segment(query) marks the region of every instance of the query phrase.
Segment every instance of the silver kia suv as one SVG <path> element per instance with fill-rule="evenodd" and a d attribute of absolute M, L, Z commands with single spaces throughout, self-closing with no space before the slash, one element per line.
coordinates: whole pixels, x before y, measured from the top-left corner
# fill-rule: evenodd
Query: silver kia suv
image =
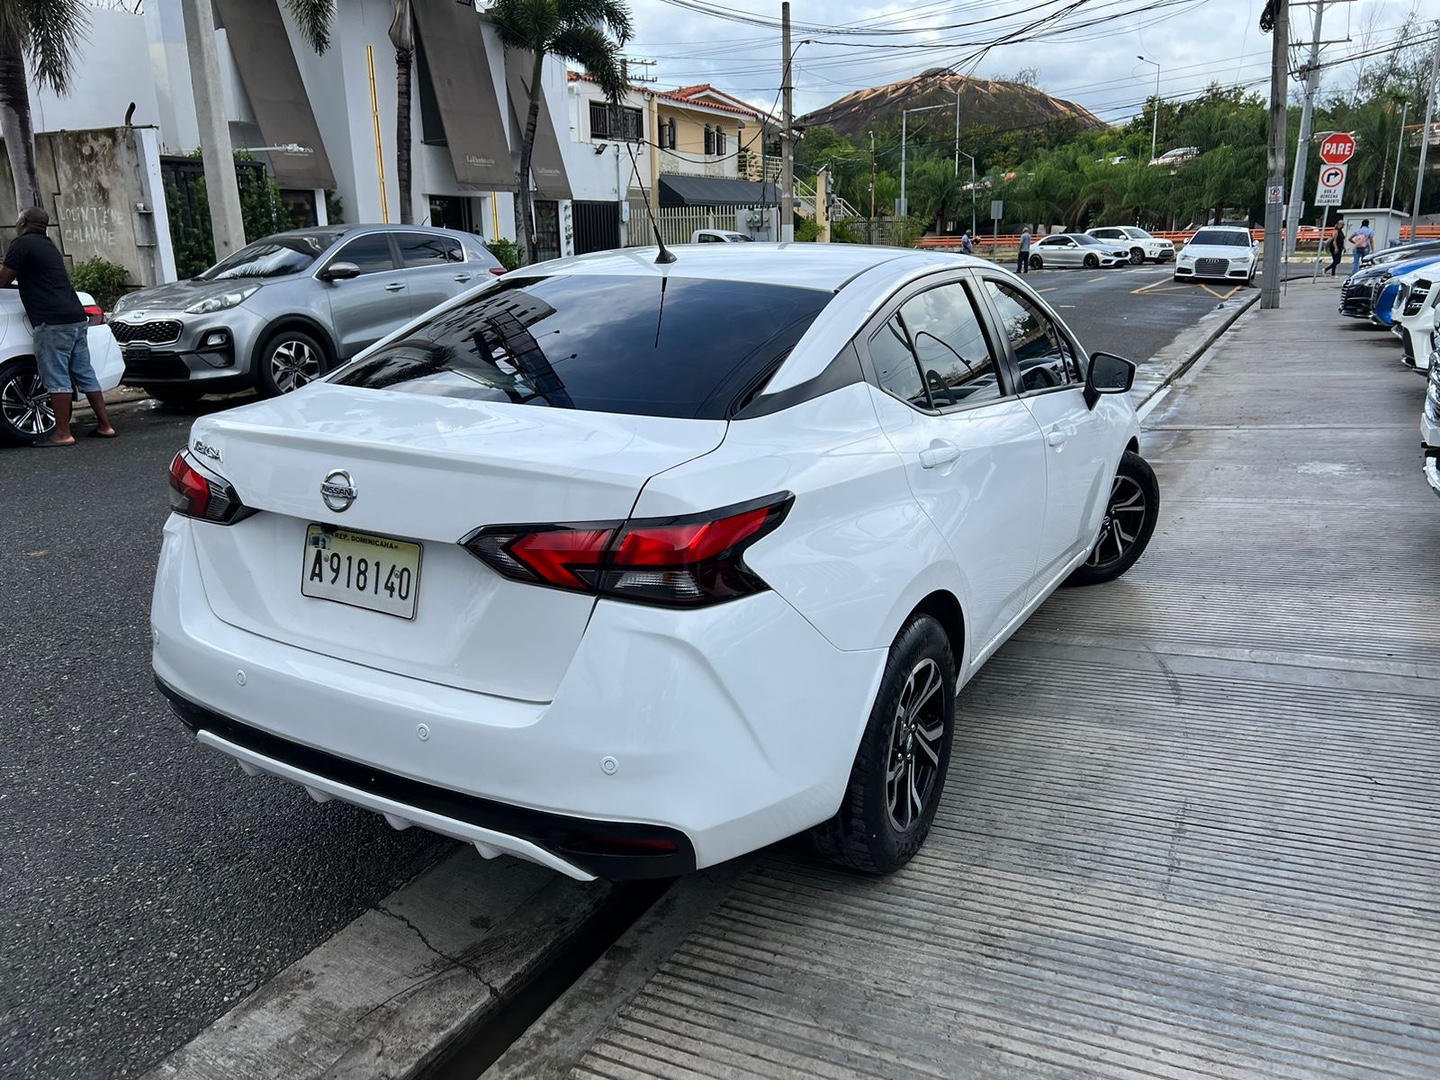
<path fill-rule="evenodd" d="M 126 384 L 140 387 L 163 402 L 183 405 L 206 394 L 254 388 L 269 396 L 287 393 L 352 357 L 402 324 L 505 270 L 475 235 L 437 228 L 383 225 L 337 226 L 283 232 L 248 245 L 195 278 L 129 293 L 116 306 L 109 325 L 124 355 Z"/>

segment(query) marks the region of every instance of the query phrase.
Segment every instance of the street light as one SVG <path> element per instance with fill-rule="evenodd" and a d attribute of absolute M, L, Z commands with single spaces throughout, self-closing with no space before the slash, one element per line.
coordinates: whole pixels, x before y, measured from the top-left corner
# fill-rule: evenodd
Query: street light
<path fill-rule="evenodd" d="M 1160 99 L 1160 85 L 1161 67 L 1158 62 L 1148 59 L 1141 55 L 1137 55 L 1137 59 L 1148 64 L 1153 64 L 1156 68 L 1156 83 L 1154 113 L 1152 128 L 1152 150 L 1150 162 L 1154 162 L 1156 158 L 1158 127 L 1158 118 Z"/>
<path fill-rule="evenodd" d="M 972 156 L 961 151 L 956 147 L 956 174 L 958 178 L 958 157 L 965 156 L 970 162 L 972 178 L 971 183 L 972 221 L 971 231 L 972 237 L 976 232 L 977 226 L 976 203 L 975 189 L 976 183 L 976 175 L 975 160 Z"/>
<path fill-rule="evenodd" d="M 902 214 L 908 215 L 908 201 L 906 197 L 906 149 L 908 114 L 914 112 L 929 111 L 951 107 L 952 103 L 948 102 L 942 104 L 902 109 L 902 165 L 900 207 Z"/>

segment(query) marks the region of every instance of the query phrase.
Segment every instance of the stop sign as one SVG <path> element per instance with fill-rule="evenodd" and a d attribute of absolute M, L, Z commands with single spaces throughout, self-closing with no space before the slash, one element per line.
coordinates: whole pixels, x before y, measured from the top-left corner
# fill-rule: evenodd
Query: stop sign
<path fill-rule="evenodd" d="M 1342 165 L 1348 162 L 1354 154 L 1356 146 L 1355 139 L 1349 133 L 1337 132 L 1326 137 L 1322 143 L 1319 153 L 1320 160 L 1325 164 L 1334 165 Z"/>

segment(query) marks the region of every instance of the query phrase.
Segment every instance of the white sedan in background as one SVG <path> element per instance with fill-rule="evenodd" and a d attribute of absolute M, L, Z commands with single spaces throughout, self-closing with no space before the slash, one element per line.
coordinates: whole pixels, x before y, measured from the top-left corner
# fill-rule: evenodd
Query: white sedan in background
<path fill-rule="evenodd" d="M 1086 350 L 1021 278 L 976 258 L 868 247 L 794 244 L 688 247 L 664 265 L 650 248 L 527 266 L 422 316 L 344 367 L 289 395 L 198 419 L 170 471 L 172 498 L 152 604 L 153 666 L 159 684 L 197 740 L 263 772 L 381 813 L 396 828 L 418 825 L 582 879 L 667 876 L 718 863 L 802 831 L 826 857 L 866 873 L 901 867 L 923 843 L 946 780 L 958 690 L 1058 585 L 1109 582 L 1140 558 L 1156 525 L 1159 485 L 1139 451 L 1130 362 Z"/>
<path fill-rule="evenodd" d="M 0 289 L 0 442 L 13 445 L 30 443 L 50 434 L 55 424 L 49 392 L 42 384 L 36 368 L 32 331 L 16 289 Z M 105 323 L 105 313 L 88 293 L 77 293 L 91 323 L 87 334 L 90 356 L 101 389 L 107 391 L 119 385 L 124 374 L 124 362 L 112 333 Z"/>
<path fill-rule="evenodd" d="M 1123 246 L 1129 249 L 1131 263 L 1135 265 L 1143 264 L 1148 259 L 1159 264 L 1173 260 L 1175 256 L 1174 244 L 1169 240 L 1153 236 L 1145 230 L 1134 226 L 1093 227 L 1087 234 L 1111 246 Z"/>
<path fill-rule="evenodd" d="M 1177 256 L 1174 280 L 1218 279 L 1238 282 L 1247 285 L 1252 284 L 1258 265 L 1258 245 L 1249 229 L 1242 226 L 1206 226 L 1197 231 Z"/>
<path fill-rule="evenodd" d="M 1039 269 L 1047 267 L 1072 267 L 1093 268 L 1110 267 L 1130 263 L 1130 254 L 1128 249 L 1113 243 L 1105 243 L 1085 233 L 1063 233 L 1046 236 L 1032 244 L 1029 269 Z"/>

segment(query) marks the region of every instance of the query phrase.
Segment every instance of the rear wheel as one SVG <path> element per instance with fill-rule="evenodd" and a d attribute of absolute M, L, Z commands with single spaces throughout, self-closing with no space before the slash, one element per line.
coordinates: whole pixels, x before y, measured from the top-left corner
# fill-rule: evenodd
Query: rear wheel
<path fill-rule="evenodd" d="M 1130 250 L 1130 263 L 1137 266 L 1142 265 L 1145 260 L 1145 255 L 1142 248 L 1136 247 Z"/>
<path fill-rule="evenodd" d="M 1040 270 L 1043 266 L 1043 260 L 1041 256 L 1037 255 L 1031 255 L 1028 264 L 1030 270 Z"/>
<path fill-rule="evenodd" d="M 1090 269 L 1098 268 L 1099 263 L 1098 258 L 1092 254 L 1087 254 L 1084 258 L 1084 267 Z"/>
<path fill-rule="evenodd" d="M 1069 576 L 1065 584 L 1079 586 L 1097 584 L 1114 580 L 1124 574 L 1143 554 L 1151 538 L 1158 518 L 1159 502 L 1158 480 L 1148 463 L 1136 453 L 1126 451 L 1114 478 L 1104 517 L 1095 543 L 1086 561 Z"/>
<path fill-rule="evenodd" d="M 846 867 L 870 874 L 887 874 L 902 867 L 919 849 L 927 835 L 942 792 L 949 761 L 954 726 L 956 666 L 947 635 L 936 620 L 927 615 L 913 615 L 890 648 L 884 674 L 837 815 L 811 830 L 811 842 L 821 855 Z"/>
<path fill-rule="evenodd" d="M 22 444 L 32 442 L 51 433 L 55 425 L 55 418 L 50 403 L 50 396 L 40 379 L 33 359 L 19 356 L 0 365 L 0 441 L 12 444 Z"/>
<path fill-rule="evenodd" d="M 329 359 L 325 348 L 312 335 L 297 329 L 286 329 L 273 334 L 260 349 L 258 356 L 257 386 L 263 396 L 277 396 L 291 392 L 316 379 L 329 368 Z"/>

